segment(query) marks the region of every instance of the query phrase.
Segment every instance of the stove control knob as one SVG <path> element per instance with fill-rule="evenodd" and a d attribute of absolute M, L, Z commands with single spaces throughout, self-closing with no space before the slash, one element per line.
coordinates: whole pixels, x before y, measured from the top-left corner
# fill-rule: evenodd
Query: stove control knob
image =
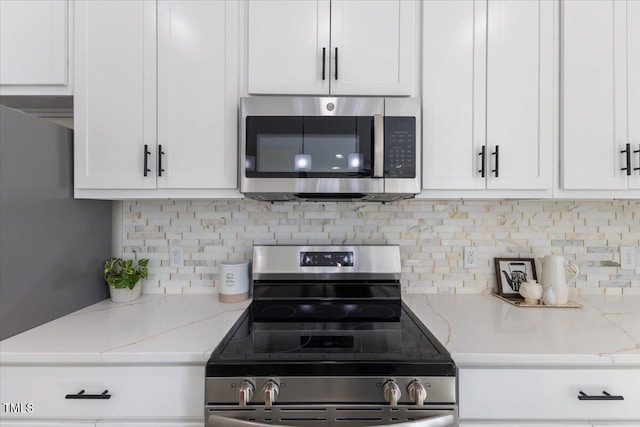
<path fill-rule="evenodd" d="M 408 389 L 409 395 L 412 401 L 418 406 L 423 406 L 425 399 L 426 401 L 427 393 L 425 386 L 417 380 L 415 380 L 409 384 Z"/>
<path fill-rule="evenodd" d="M 250 382 L 246 380 L 239 384 L 238 391 L 238 400 L 240 406 L 246 406 L 252 398 L 254 394 L 254 385 Z"/>
<path fill-rule="evenodd" d="M 395 381 L 389 379 L 383 386 L 383 390 L 384 398 L 392 407 L 396 407 L 401 396 L 401 392 L 399 387 Z"/>
<path fill-rule="evenodd" d="M 275 382 L 270 380 L 263 386 L 262 392 L 266 407 L 271 407 L 276 400 L 279 394 L 279 386 Z"/>

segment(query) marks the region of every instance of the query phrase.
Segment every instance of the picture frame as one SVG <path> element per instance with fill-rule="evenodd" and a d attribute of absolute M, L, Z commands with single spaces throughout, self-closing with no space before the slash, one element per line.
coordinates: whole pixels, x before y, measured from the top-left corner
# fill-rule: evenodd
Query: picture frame
<path fill-rule="evenodd" d="M 507 298 L 522 298 L 519 293 L 520 285 L 528 280 L 537 280 L 534 258 L 495 258 L 496 281 L 497 281 L 496 293 L 501 296 Z"/>

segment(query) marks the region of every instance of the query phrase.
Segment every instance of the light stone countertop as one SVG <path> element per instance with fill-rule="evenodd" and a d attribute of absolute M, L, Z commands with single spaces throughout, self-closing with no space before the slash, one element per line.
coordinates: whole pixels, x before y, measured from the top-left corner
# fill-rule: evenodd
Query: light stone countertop
<path fill-rule="evenodd" d="M 458 367 L 485 366 L 505 367 L 510 366 L 620 366 L 640 367 L 640 296 L 571 296 L 570 300 L 582 304 L 582 308 L 535 307 L 516 307 L 489 294 L 475 295 L 410 295 L 402 297 L 407 304 L 450 352 Z"/>
<path fill-rule="evenodd" d="M 112 364 L 193 364 L 204 365 L 213 350 L 251 301 L 232 303 L 220 303 L 217 294 L 197 295 L 147 295 L 128 303 L 113 303 L 108 299 L 4 340 L 0 342 L 0 364 Z"/>
<path fill-rule="evenodd" d="M 515 307 L 490 295 L 406 295 L 402 298 L 450 352 L 458 366 L 630 366 L 640 368 L 640 296 L 597 296 L 571 297 L 584 308 L 525 308 Z M 134 302 L 116 304 L 106 300 L 0 342 L 0 363 L 4 365 L 21 364 L 193 364 L 204 365 L 211 353 L 250 302 L 221 304 L 215 294 L 200 295 L 144 295 Z"/>

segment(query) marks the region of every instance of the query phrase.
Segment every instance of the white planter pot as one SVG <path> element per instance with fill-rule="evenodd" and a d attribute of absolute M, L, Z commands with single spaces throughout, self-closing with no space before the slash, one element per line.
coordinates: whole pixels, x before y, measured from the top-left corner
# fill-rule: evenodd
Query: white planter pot
<path fill-rule="evenodd" d="M 125 288 L 116 288 L 110 285 L 109 288 L 112 302 L 120 303 L 121 302 L 127 302 L 132 301 L 140 297 L 142 289 L 142 284 L 140 280 L 134 287 L 133 289 Z"/>

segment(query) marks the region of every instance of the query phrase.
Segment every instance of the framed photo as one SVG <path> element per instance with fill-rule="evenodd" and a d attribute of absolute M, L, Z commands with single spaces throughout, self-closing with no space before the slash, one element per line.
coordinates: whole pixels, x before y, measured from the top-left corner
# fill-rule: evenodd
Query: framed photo
<path fill-rule="evenodd" d="M 495 258 L 495 265 L 497 284 L 497 294 L 506 298 L 513 297 L 521 298 L 519 291 L 521 285 L 528 280 L 537 280 L 534 258 Z"/>

